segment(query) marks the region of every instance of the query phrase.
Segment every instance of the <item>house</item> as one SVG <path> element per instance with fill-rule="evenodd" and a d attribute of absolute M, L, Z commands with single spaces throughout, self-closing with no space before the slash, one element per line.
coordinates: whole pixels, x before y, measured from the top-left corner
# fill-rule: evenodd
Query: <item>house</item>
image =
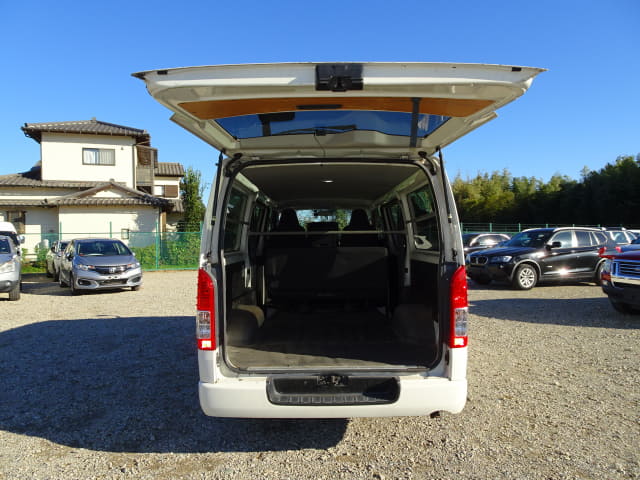
<path fill-rule="evenodd" d="M 0 175 L 0 220 L 12 222 L 20 234 L 25 234 L 27 253 L 33 253 L 36 246 L 44 240 L 85 236 L 109 236 L 140 244 L 153 242 L 153 233 L 175 230 L 183 212 L 179 191 L 179 183 L 184 174 L 184 167 L 178 163 L 157 162 L 157 149 L 152 148 L 150 135 L 144 130 L 104 122 L 94 119 L 84 121 L 37 123 L 27 123 L 21 128 L 25 135 L 40 144 L 40 160 L 27 172 L 5 175 Z M 131 236 L 134 231 L 146 233 Z"/>

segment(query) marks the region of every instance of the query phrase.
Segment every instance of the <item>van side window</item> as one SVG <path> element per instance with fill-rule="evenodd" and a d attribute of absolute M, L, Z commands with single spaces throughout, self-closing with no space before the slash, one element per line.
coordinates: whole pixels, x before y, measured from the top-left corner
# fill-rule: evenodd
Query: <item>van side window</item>
<path fill-rule="evenodd" d="M 227 206 L 224 230 L 224 239 L 223 248 L 227 251 L 234 251 L 239 249 L 242 229 L 242 222 L 247 201 L 247 195 L 237 189 L 232 189 L 230 194 L 229 201 Z"/>
<path fill-rule="evenodd" d="M 405 224 L 400 204 L 396 201 L 395 202 L 384 205 L 383 208 L 386 215 L 390 230 L 399 231 L 405 231 Z M 405 246 L 405 234 L 393 234 L 391 237 L 396 247 L 403 249 Z"/>
<path fill-rule="evenodd" d="M 429 185 L 425 185 L 424 187 L 409 194 L 408 197 L 412 212 L 415 231 L 414 241 L 417 249 L 426 250 L 438 251 L 440 246 L 437 215 L 433 193 Z"/>

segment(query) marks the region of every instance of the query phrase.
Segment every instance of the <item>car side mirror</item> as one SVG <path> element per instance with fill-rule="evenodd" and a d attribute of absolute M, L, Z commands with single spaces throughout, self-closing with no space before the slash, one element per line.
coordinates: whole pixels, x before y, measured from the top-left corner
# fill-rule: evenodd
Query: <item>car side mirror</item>
<path fill-rule="evenodd" d="M 55 245 L 53 246 L 51 246 L 50 249 L 51 252 L 55 252 Z"/>
<path fill-rule="evenodd" d="M 65 256 L 68 260 L 72 260 L 74 256 L 73 252 L 68 252 L 70 253 L 65 254 Z"/>
<path fill-rule="evenodd" d="M 18 237 L 17 237 L 20 243 L 21 244 L 25 243 L 25 236 L 21 234 L 22 235 L 18 235 Z"/>
<path fill-rule="evenodd" d="M 562 246 L 561 242 L 557 241 L 555 241 L 550 244 L 547 244 L 546 246 L 548 250 L 552 249 L 559 248 Z"/>

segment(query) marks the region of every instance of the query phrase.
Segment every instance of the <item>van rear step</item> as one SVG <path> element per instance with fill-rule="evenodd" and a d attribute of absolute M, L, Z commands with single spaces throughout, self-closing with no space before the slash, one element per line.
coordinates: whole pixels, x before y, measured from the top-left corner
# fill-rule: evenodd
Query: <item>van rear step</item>
<path fill-rule="evenodd" d="M 269 401 L 276 405 L 300 405 L 307 406 L 382 404 L 394 403 L 399 398 L 399 380 L 394 377 L 351 377 L 343 375 L 331 374 L 327 375 L 267 378 L 267 393 Z"/>

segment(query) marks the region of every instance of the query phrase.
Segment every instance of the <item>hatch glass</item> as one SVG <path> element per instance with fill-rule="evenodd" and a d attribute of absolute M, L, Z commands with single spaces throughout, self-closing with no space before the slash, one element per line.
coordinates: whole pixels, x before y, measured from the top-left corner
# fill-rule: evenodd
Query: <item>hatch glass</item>
<path fill-rule="evenodd" d="M 375 131 L 389 135 L 410 137 L 411 133 L 412 114 L 404 112 L 328 110 L 324 111 L 303 111 L 260 114 L 236 116 L 216 119 L 217 123 L 236 139 L 242 139 L 281 135 L 311 134 L 322 135 L 358 130 Z M 447 121 L 451 117 L 440 115 L 418 114 L 417 136 L 424 138 L 433 132 Z"/>

